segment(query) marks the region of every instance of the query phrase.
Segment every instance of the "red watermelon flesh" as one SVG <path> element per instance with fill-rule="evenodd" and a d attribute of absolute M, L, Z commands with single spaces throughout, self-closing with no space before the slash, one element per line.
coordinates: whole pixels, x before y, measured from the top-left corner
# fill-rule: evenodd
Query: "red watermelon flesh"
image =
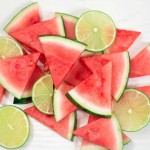
<path fill-rule="evenodd" d="M 126 85 L 128 77 L 129 71 L 129 57 L 128 52 L 121 52 L 119 53 L 105 54 L 101 54 L 93 56 L 90 56 L 84 57 L 81 59 L 86 66 L 93 72 L 97 71 L 100 68 L 104 65 L 109 61 L 113 62 L 112 63 L 112 95 L 115 100 L 119 100 L 120 96 L 122 95 Z"/>
<path fill-rule="evenodd" d="M 40 77 L 44 76 L 44 72 L 40 69 L 42 68 L 40 68 L 37 66 L 36 66 L 34 71 L 25 89 L 22 95 L 22 99 L 23 98 L 31 97 L 32 95 L 32 89 L 34 84 Z"/>
<path fill-rule="evenodd" d="M 123 144 L 125 145 L 129 143 L 130 141 L 131 143 L 131 139 L 123 132 L 122 131 Z"/>
<path fill-rule="evenodd" d="M 57 132 L 59 134 L 65 138 L 69 140 L 72 140 L 72 133 L 74 129 L 75 125 L 75 117 L 76 117 L 74 112 L 69 115 L 60 121 L 58 122 L 56 122 L 54 116 L 52 115 L 48 115 L 41 113 L 38 109 L 37 110 L 35 106 L 31 106 L 33 107 L 30 107 L 24 110 L 27 114 L 28 115 L 32 117 L 46 126 Z"/>
<path fill-rule="evenodd" d="M 1 85 L 0 86 L 0 103 L 1 101 L 5 91 L 4 87 Z"/>
<path fill-rule="evenodd" d="M 69 85 L 64 82 L 65 83 L 62 83 L 58 89 L 55 89 L 54 94 L 53 104 L 54 106 L 54 113 L 56 121 L 59 121 L 74 111 L 77 110 L 77 107 L 69 101 L 65 95 L 68 91 L 72 89 L 73 87 Z"/>
<path fill-rule="evenodd" d="M 142 32 L 127 30 L 117 29 L 116 36 L 116 38 L 113 44 L 106 50 L 105 49 L 105 53 L 114 53 L 121 52 L 129 50 L 128 49 L 133 43 L 141 33 Z"/>
<path fill-rule="evenodd" d="M 144 93 L 150 98 L 150 86 L 144 86 L 142 87 L 136 87 L 135 89 L 142 91 Z"/>
<path fill-rule="evenodd" d="M 1 65 L 0 74 L 0 81 L 2 85 L 6 89 L 16 97 L 19 99 L 20 99 L 24 90 L 27 85 L 27 84 L 31 77 L 36 66 L 38 59 L 40 55 L 40 53 L 35 53 L 33 54 L 27 55 L 15 57 L 5 59 L 1 60 L 0 61 L 0 67 Z"/>
<path fill-rule="evenodd" d="M 92 74 L 92 72 L 82 63 L 80 59 L 76 61 L 76 62 L 72 68 L 69 72 L 65 79 L 65 83 L 66 82 L 71 85 L 74 86 L 76 86 Z"/>
<path fill-rule="evenodd" d="M 42 44 L 47 62 L 48 63 L 50 72 L 52 76 L 55 87 L 57 89 L 65 78 L 68 73 L 76 61 L 80 56 L 81 54 L 85 49 L 85 45 L 82 44 L 72 40 L 56 36 L 44 36 L 39 38 Z"/>
<path fill-rule="evenodd" d="M 77 136 L 79 136 L 88 141 L 96 144 L 108 148 L 106 149 L 115 150 L 121 150 L 122 148 L 122 136 L 120 127 L 117 119 L 115 115 L 113 114 L 111 118 L 100 118 L 97 120 L 87 125 L 77 129 L 72 133 L 76 135 Z"/>
<path fill-rule="evenodd" d="M 91 113 L 91 114 L 102 115 L 111 115 L 111 76 L 112 66 L 111 62 L 109 63 L 108 63 L 103 67 L 89 77 L 67 93 L 66 96 L 76 105 L 80 107 L 85 111 Z"/>
<path fill-rule="evenodd" d="M 10 33 L 16 31 L 20 29 L 22 29 L 26 27 L 30 26 L 36 23 L 40 22 L 40 17 L 38 3 L 33 3 L 29 5 L 23 9 L 13 18 L 12 19 L 5 28 L 4 30 L 8 33 Z"/>
<path fill-rule="evenodd" d="M 57 17 L 46 21 L 40 22 L 31 26 L 18 30 L 14 32 L 11 32 L 10 35 L 18 41 L 37 51 L 43 53 L 42 45 L 41 44 L 38 37 L 44 35 L 57 35 L 64 36 L 64 30 L 62 21 L 61 17 Z"/>
<path fill-rule="evenodd" d="M 130 75 L 131 79 L 133 77 L 137 77 L 146 75 L 150 75 L 150 46 L 148 46 L 145 48 L 137 55 L 131 60 L 131 66 Z"/>

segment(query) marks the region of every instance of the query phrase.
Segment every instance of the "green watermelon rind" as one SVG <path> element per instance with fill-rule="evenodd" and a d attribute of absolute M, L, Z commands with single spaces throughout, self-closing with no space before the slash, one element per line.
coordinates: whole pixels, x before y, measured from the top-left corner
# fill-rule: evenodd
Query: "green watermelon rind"
<path fill-rule="evenodd" d="M 88 102 L 86 100 L 83 104 L 83 105 L 79 102 L 80 100 L 81 99 L 77 97 L 72 94 L 72 92 L 68 92 L 67 94 L 66 92 L 66 97 L 76 106 L 82 110 L 90 114 L 98 116 L 102 116 L 107 118 L 111 117 L 111 112 L 107 112 L 106 114 L 106 112 L 101 110 L 102 111 L 96 112 L 94 107 L 93 111 L 90 109 L 88 109 L 89 108 L 91 108 L 91 104 L 90 103 L 87 109 L 86 103 Z M 99 107 L 96 108 L 99 109 Z M 75 94 L 76 96 L 76 93 Z"/>
<path fill-rule="evenodd" d="M 30 11 L 35 8 L 38 8 L 38 4 L 39 3 L 35 2 L 33 3 L 32 3 L 28 5 L 17 13 L 10 21 L 5 27 L 3 30 L 7 32 L 9 29 L 9 27 L 10 29 L 12 25 L 13 26 L 17 23 L 18 23 L 19 18 L 22 18 L 23 14 L 24 14 L 29 10 Z"/>
<path fill-rule="evenodd" d="M 14 104 L 27 104 L 32 103 L 32 98 L 31 97 L 18 99 L 19 98 L 14 97 L 13 105 Z"/>
<path fill-rule="evenodd" d="M 23 144 L 19 145 L 18 147 L 15 147 L 15 150 L 16 148 L 19 148 L 25 145 L 29 138 L 30 135 L 30 121 L 28 115 L 20 108 L 19 107 L 15 106 L 14 105 L 12 106 L 12 105 L 7 105 L 7 106 L 4 106 L 0 108 L 1 110 L 2 108 L 7 107 L 7 106 L 14 107 L 18 109 L 24 114 L 24 116 L 26 116 L 27 119 L 28 120 L 28 125 L 29 125 L 29 132 L 28 132 L 28 135 Z M 13 148 L 6 147 L 4 146 L 1 143 L 0 146 L 7 149 L 12 149 Z M 13 149 L 14 149 L 14 148 Z"/>
<path fill-rule="evenodd" d="M 125 60 L 126 68 L 125 66 L 126 69 L 125 70 L 126 74 L 125 74 L 123 79 L 121 80 L 123 81 L 120 89 L 116 95 L 114 97 L 115 100 L 118 101 L 119 101 L 119 100 L 124 92 L 127 86 L 129 73 L 130 71 L 130 59 L 129 52 L 126 52 L 125 55 L 126 60 L 125 58 L 126 62 Z"/>
<path fill-rule="evenodd" d="M 81 17 L 85 14 L 89 12 L 96 11 L 104 14 L 108 16 L 108 18 L 109 16 L 111 20 L 115 30 L 116 30 L 116 27 L 114 22 L 111 17 L 107 14 L 101 11 L 95 10 L 91 10 L 93 11 L 88 11 L 82 14 L 78 20 L 76 24 L 75 31 L 75 36 L 77 40 L 78 41 L 79 41 L 77 35 L 77 31 L 76 33 L 78 23 L 79 23 Z M 116 37 L 116 31 L 114 34 L 114 39 L 110 42 L 112 43 L 108 43 L 110 44 L 108 45 L 102 49 L 98 50 L 95 51 L 95 50 L 88 49 L 86 48 L 87 51 L 95 53 L 104 52 L 104 50 L 108 49 L 114 42 Z"/>

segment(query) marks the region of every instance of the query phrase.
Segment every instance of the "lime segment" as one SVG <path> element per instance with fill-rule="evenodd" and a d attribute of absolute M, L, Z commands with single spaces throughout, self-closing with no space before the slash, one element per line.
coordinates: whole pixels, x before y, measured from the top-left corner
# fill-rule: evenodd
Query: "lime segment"
<path fill-rule="evenodd" d="M 76 25 L 75 33 L 76 35 L 77 40 L 86 44 L 87 44 L 87 50 L 90 51 L 97 52 L 102 51 L 107 48 L 113 43 L 116 36 L 116 29 L 114 24 L 111 18 L 106 14 L 102 12 L 98 11 L 91 11 L 84 13 L 79 19 Z"/>
<path fill-rule="evenodd" d="M 30 131 L 29 119 L 28 118 L 24 112 L 20 109 L 16 107 L 12 106 L 5 106 L 1 108 L 0 109 L 0 145 L 7 148 L 16 148 L 21 146 L 27 141 Z"/>
<path fill-rule="evenodd" d="M 46 114 L 53 114 L 53 106 L 52 102 L 53 92 L 53 83 L 51 75 L 46 75 L 42 77 L 37 81 L 36 82 L 33 87 L 32 94 L 32 98 L 33 102 L 39 111 L 40 111 Z"/>
<path fill-rule="evenodd" d="M 2 59 L 12 57 L 23 55 L 23 52 L 21 46 L 14 40 L 10 38 L 4 37 L 0 37 L 0 59 Z"/>
<path fill-rule="evenodd" d="M 141 92 L 137 90 L 131 89 L 126 89 L 122 97 L 121 98 L 118 103 L 114 101 L 113 102 L 113 109 L 115 112 L 117 116 L 121 126 L 122 130 L 129 131 L 136 131 L 141 129 L 145 126 L 146 126 L 149 121 L 150 117 L 150 104 L 149 100 L 147 96 Z"/>

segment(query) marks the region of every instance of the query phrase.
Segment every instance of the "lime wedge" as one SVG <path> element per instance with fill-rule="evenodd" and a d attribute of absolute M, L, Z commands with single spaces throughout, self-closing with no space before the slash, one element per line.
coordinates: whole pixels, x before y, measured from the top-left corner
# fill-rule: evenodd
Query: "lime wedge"
<path fill-rule="evenodd" d="M 133 89 L 126 89 L 122 97 L 121 98 L 118 103 L 115 101 L 113 101 L 113 109 L 115 112 L 118 118 L 120 125 L 122 129 L 122 130 L 129 131 L 136 131 L 141 129 L 148 124 L 148 123 L 150 119 L 150 102 L 148 97 L 143 93 L 137 90 Z"/>
<path fill-rule="evenodd" d="M 77 22 L 75 30 L 75 32 L 77 40 L 86 44 L 87 44 L 87 48 L 86 48 L 88 51 L 97 52 L 105 50 L 107 48 L 113 43 L 116 36 L 116 29 L 114 24 L 111 18 L 106 14 L 102 12 L 98 11 L 89 11 L 81 15 L 81 16 Z"/>
<path fill-rule="evenodd" d="M 32 94 L 32 98 L 33 102 L 37 109 L 43 113 L 48 114 L 53 114 L 53 106 L 52 102 L 53 94 L 53 81 L 51 75 L 46 75 L 42 77 L 37 81 L 36 82 L 33 87 Z"/>
<path fill-rule="evenodd" d="M 0 59 L 2 59 L 10 57 L 18 56 L 23 55 L 23 52 L 21 46 L 14 40 L 10 38 L 6 37 L 0 37 Z"/>
<path fill-rule="evenodd" d="M 1 108 L 0 109 L 0 146 L 2 146 L 6 148 L 17 148 L 21 146 L 27 141 L 30 131 L 30 125 L 29 120 L 25 113 L 20 109 L 16 107 L 7 105 L 9 106 L 5 106 Z"/>

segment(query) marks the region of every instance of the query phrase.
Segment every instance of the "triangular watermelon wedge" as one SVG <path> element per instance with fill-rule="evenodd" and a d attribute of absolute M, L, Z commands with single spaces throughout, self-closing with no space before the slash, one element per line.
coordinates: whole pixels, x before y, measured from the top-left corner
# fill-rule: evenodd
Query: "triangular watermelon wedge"
<path fill-rule="evenodd" d="M 63 20 L 66 33 L 66 36 L 67 38 L 75 40 L 76 39 L 75 32 L 75 26 L 77 22 L 78 18 L 74 16 L 73 16 L 63 13 L 56 12 L 55 15 L 56 16 L 62 16 Z"/>
<path fill-rule="evenodd" d="M 92 114 L 99 115 L 110 116 L 111 114 L 111 78 L 112 66 L 111 61 L 109 64 L 108 62 L 105 66 L 98 70 L 93 74 L 74 88 L 67 93 L 66 95 L 74 104 L 82 109 L 87 112 Z"/>
<path fill-rule="evenodd" d="M 73 130 L 75 129 L 76 125 L 76 114 L 77 113 L 73 112 L 69 115 L 60 121 L 58 122 L 56 122 L 54 116 L 50 115 L 48 115 L 41 113 L 38 109 L 37 110 L 35 106 L 31 106 L 33 107 L 30 107 L 24 110 L 27 114 L 43 124 L 48 127 L 55 131 L 59 134 L 65 138 L 69 140 L 73 140 Z"/>
<path fill-rule="evenodd" d="M 101 146 L 90 142 L 84 139 L 83 139 L 80 150 L 85 150 L 89 149 L 96 150 L 105 150 L 107 149 Z M 122 133 L 123 143 L 124 145 L 129 143 L 131 140 L 123 131 Z M 89 117 L 88 124 L 93 122 L 101 118 L 97 116 L 90 115 Z"/>
<path fill-rule="evenodd" d="M 1 101 L 5 91 L 4 87 L 0 84 L 0 103 Z"/>
<path fill-rule="evenodd" d="M 123 145 L 121 129 L 119 125 L 118 121 L 114 113 L 111 118 L 101 118 L 89 124 L 78 129 L 73 132 L 76 136 L 79 136 L 88 141 L 104 147 L 111 150 L 121 150 Z"/>
<path fill-rule="evenodd" d="M 137 77 L 146 75 L 150 75 L 150 45 L 149 45 L 146 47 L 138 54 L 131 60 L 131 68 L 130 75 L 131 79 L 133 77 Z"/>
<path fill-rule="evenodd" d="M 119 53 L 103 54 L 99 54 L 99 55 L 83 57 L 82 60 L 85 65 L 93 72 L 97 71 L 100 67 L 104 66 L 108 61 L 111 61 L 112 63 L 112 96 L 117 102 L 123 93 L 126 86 L 128 80 L 128 76 L 130 67 L 130 63 L 129 56 L 128 52 L 121 52 Z"/>
<path fill-rule="evenodd" d="M 66 38 L 55 36 L 44 36 L 39 38 L 42 44 L 45 56 L 47 60 L 48 66 L 49 64 L 49 69 L 52 76 L 55 87 L 57 89 L 65 78 L 68 73 L 76 61 L 80 56 L 83 51 L 84 51 L 86 46 L 83 44 Z"/>
<path fill-rule="evenodd" d="M 32 88 L 34 84 L 40 77 L 44 76 L 44 73 L 39 66 L 36 66 L 34 71 L 25 89 L 22 95 L 22 98 L 27 98 L 32 96 Z"/>
<path fill-rule="evenodd" d="M 19 12 L 18 13 L 18 14 L 14 16 L 4 29 L 4 31 L 7 31 L 5 32 L 10 33 L 16 31 L 20 29 L 22 29 L 26 27 L 34 24 L 40 22 L 40 20 L 39 7 L 37 2 L 36 2 L 34 3 L 33 3 L 27 6 Z"/>
<path fill-rule="evenodd" d="M 60 85 L 60 87 L 59 88 L 54 90 L 53 102 L 54 110 L 54 114 L 56 121 L 59 121 L 74 111 L 77 110 L 77 107 L 69 101 L 65 95 L 68 91 L 72 89 L 73 87 L 64 82 Z"/>
<path fill-rule="evenodd" d="M 0 81 L 3 87 L 6 89 L 16 97 L 19 99 L 20 99 L 24 91 L 24 90 L 28 83 L 32 75 L 37 63 L 38 59 L 40 55 L 40 53 L 35 53 L 33 54 L 27 55 L 15 57 L 3 59 L 4 60 L 0 60 L 0 67 L 1 65 L 0 74 Z"/>
<path fill-rule="evenodd" d="M 37 51 L 43 53 L 43 50 L 40 42 L 38 37 L 44 35 L 56 35 L 65 36 L 64 28 L 63 26 L 63 22 L 61 17 L 57 17 L 46 21 L 40 22 L 31 26 L 18 30 L 14 32 L 11 32 L 10 35 L 18 41 Z"/>
<path fill-rule="evenodd" d="M 142 32 L 127 30 L 117 29 L 116 32 L 117 30 L 116 34 L 116 38 L 114 42 L 109 48 L 105 50 L 105 53 L 114 53 L 121 52 L 129 50 L 128 49 L 133 43 L 141 33 Z"/>

